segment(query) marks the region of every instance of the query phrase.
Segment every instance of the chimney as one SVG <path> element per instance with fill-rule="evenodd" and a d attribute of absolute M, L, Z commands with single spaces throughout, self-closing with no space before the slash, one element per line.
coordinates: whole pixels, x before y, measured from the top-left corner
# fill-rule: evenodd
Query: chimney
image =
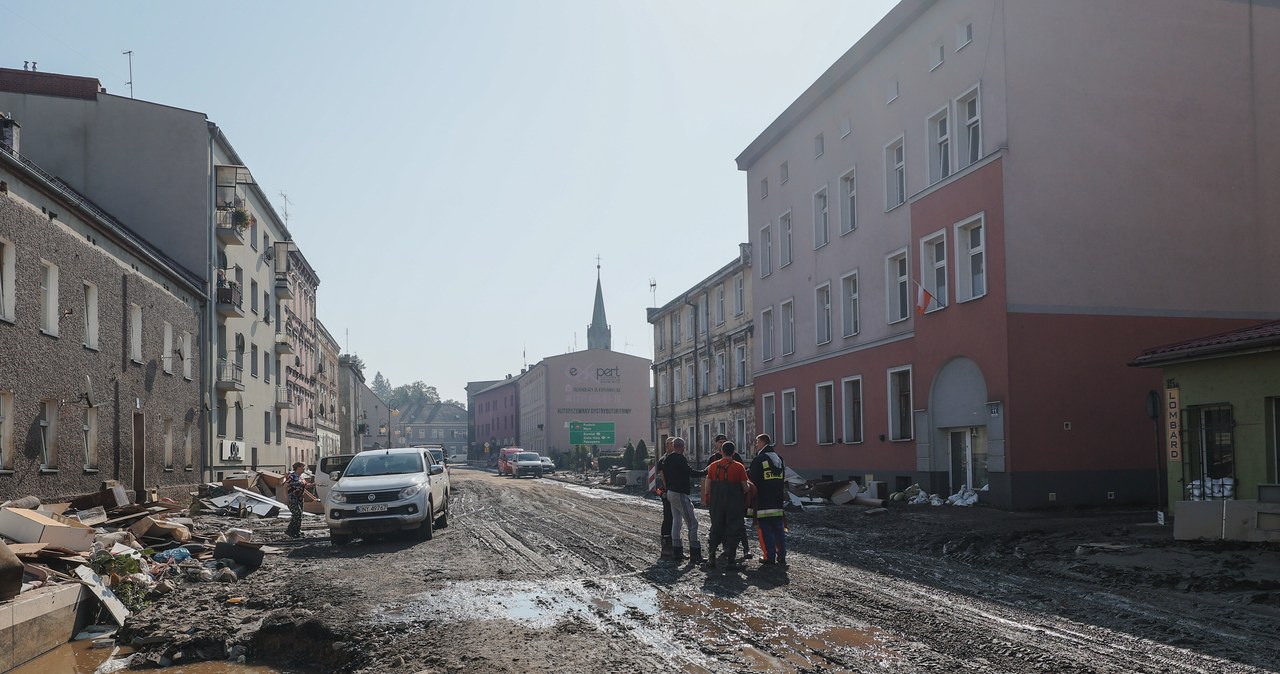
<path fill-rule="evenodd" d="M 5 113 L 0 116 L 0 144 L 2 144 L 12 153 L 17 155 L 20 151 L 20 126 L 12 117 L 12 113 Z"/>

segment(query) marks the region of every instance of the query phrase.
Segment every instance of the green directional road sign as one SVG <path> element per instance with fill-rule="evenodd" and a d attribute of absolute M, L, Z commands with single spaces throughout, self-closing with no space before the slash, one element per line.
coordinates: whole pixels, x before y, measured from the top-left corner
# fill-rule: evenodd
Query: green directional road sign
<path fill-rule="evenodd" d="M 615 435 L 615 422 L 569 422 L 570 444 L 577 445 L 609 445 L 616 444 Z"/>

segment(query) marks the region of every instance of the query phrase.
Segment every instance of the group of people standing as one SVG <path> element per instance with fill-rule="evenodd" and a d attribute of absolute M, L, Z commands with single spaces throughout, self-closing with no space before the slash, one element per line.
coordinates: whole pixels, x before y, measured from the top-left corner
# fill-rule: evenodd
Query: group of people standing
<path fill-rule="evenodd" d="M 684 455 L 688 445 L 683 438 L 673 437 L 666 440 L 663 455 L 656 464 L 660 494 L 663 500 L 662 556 L 679 562 L 685 559 L 682 534 L 687 528 L 690 563 L 704 563 L 709 568 L 741 569 L 743 565 L 735 559 L 738 548 L 742 547 L 744 561 L 752 556 L 743 518 L 754 520 L 759 537 L 762 564 L 787 566 L 784 516 L 785 482 L 785 466 L 766 433 L 755 437 L 756 454 L 749 467 L 745 465 L 734 444 L 723 435 L 715 436 L 716 458 L 703 470 L 694 469 Z M 691 494 L 694 477 L 703 477 L 701 501 L 710 511 L 711 527 L 708 537 L 709 554 L 704 559 Z M 717 559 L 718 548 L 724 549 Z"/>

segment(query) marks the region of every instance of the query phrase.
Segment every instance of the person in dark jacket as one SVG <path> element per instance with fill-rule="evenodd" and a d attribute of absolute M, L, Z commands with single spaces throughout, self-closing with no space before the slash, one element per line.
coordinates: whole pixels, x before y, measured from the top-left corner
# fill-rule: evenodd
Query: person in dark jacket
<path fill-rule="evenodd" d="M 750 548 L 750 536 L 745 534 L 745 529 L 744 534 L 740 539 L 743 551 L 743 559 L 750 559 L 752 555 Z M 713 440 L 715 451 L 717 455 L 722 454 L 722 447 L 724 443 L 729 442 L 727 436 L 723 434 L 717 434 Z M 745 470 L 746 465 L 740 452 L 733 453 L 733 459 L 744 466 Z M 750 511 L 750 503 L 748 502 L 743 514 L 744 518 L 753 516 Z"/>
<path fill-rule="evenodd" d="M 292 465 L 292 470 L 286 477 L 288 507 L 291 515 L 289 524 L 286 530 L 286 535 L 292 538 L 301 538 L 301 522 L 303 510 L 303 502 L 307 494 L 307 488 L 310 482 L 303 477 L 305 464 L 301 462 L 297 462 Z"/>
<path fill-rule="evenodd" d="M 685 439 L 677 437 L 672 444 L 673 451 L 663 461 L 663 473 L 666 492 L 665 496 L 671 506 L 673 517 L 672 530 L 673 558 L 678 562 L 684 560 L 683 545 L 681 538 L 682 528 L 687 526 L 689 534 L 690 563 L 698 563 L 702 561 L 702 551 L 698 536 L 698 523 L 690 495 L 692 482 L 692 477 L 706 475 L 705 471 L 694 470 L 689 464 L 685 456 L 686 444 Z"/>
<path fill-rule="evenodd" d="M 674 437 L 668 437 L 665 442 L 662 455 L 655 464 L 657 481 L 658 482 L 657 493 L 662 503 L 663 509 L 663 515 L 660 529 L 661 543 L 661 558 L 670 560 L 674 556 L 672 536 L 673 514 L 671 506 L 665 495 L 666 490 L 664 474 L 664 463 L 667 457 L 673 452 Z"/>
<path fill-rule="evenodd" d="M 734 559 L 737 548 L 744 534 L 743 523 L 747 493 L 750 487 L 746 470 L 741 462 L 735 460 L 736 449 L 733 443 L 725 441 L 721 446 L 721 458 L 713 462 L 707 469 L 707 478 L 703 486 L 703 502 L 708 504 L 711 516 L 711 527 L 708 543 L 709 551 L 707 568 L 716 568 L 718 564 L 727 569 L 742 568 Z M 716 559 L 716 550 L 722 543 L 724 547 L 724 554 L 719 564 Z"/>
<path fill-rule="evenodd" d="M 787 498 L 784 461 L 778 455 L 767 433 L 756 437 L 757 454 L 748 471 L 749 476 L 756 489 L 756 502 L 755 515 L 760 538 L 763 564 L 787 567 L 786 554 L 784 507 Z"/>

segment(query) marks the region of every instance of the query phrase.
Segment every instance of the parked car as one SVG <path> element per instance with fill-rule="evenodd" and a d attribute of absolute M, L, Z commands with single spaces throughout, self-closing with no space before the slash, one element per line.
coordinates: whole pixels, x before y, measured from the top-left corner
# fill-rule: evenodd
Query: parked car
<path fill-rule="evenodd" d="M 443 448 L 436 446 L 428 446 L 426 448 L 436 463 L 447 466 L 448 462 L 446 459 Z"/>
<path fill-rule="evenodd" d="M 427 450 L 422 448 L 392 448 L 362 452 L 354 456 L 329 491 L 325 503 L 326 517 L 332 545 L 345 545 L 352 537 L 401 531 L 415 531 L 422 540 L 432 539 L 434 528 L 447 528 L 450 494 L 448 475 L 443 464 L 436 463 Z"/>
<path fill-rule="evenodd" d="M 355 454 L 341 454 L 323 457 L 319 461 L 315 475 L 315 481 L 317 497 L 322 504 L 326 502 L 329 491 L 338 478 L 334 477 L 335 472 L 340 475 L 355 456 Z"/>
<path fill-rule="evenodd" d="M 545 456 L 541 456 L 541 461 L 543 468 L 543 474 L 555 474 L 556 467 L 552 459 Z"/>
<path fill-rule="evenodd" d="M 541 478 L 543 474 L 543 466 L 541 458 L 537 453 L 531 452 L 522 452 L 514 456 L 513 463 L 513 477 L 518 477 L 529 475 L 537 478 Z"/>
<path fill-rule="evenodd" d="M 508 447 L 500 450 L 497 467 L 499 475 L 510 475 L 514 476 L 515 457 L 526 450 L 518 447 Z"/>

